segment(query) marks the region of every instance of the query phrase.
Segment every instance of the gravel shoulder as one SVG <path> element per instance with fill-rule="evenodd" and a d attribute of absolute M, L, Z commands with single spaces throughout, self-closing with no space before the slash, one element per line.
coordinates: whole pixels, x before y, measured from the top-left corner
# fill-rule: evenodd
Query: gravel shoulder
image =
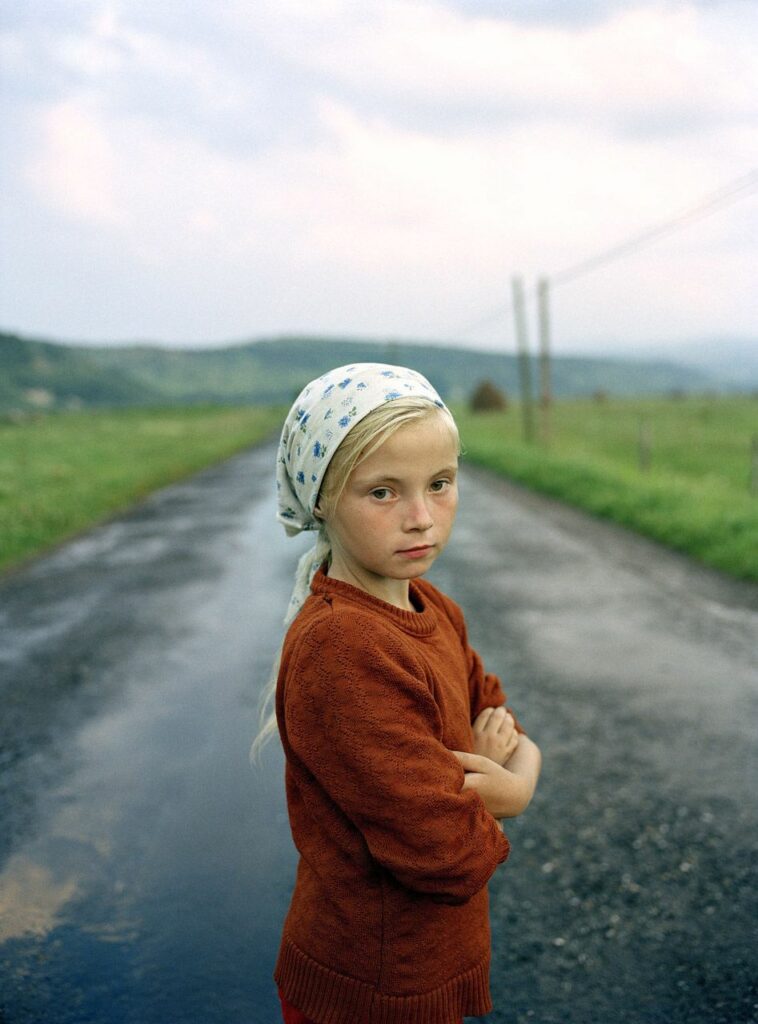
<path fill-rule="evenodd" d="M 705 569 L 655 543 L 477 470 L 466 474 L 457 535 L 434 574 L 465 608 L 473 642 L 502 680 L 515 709 L 544 752 L 544 770 L 539 789 L 527 813 L 507 826 L 514 852 L 492 881 L 494 1022 L 734 1024 L 756 1020 L 758 964 L 757 814 L 758 766 L 755 729 L 758 709 L 758 588 Z"/>

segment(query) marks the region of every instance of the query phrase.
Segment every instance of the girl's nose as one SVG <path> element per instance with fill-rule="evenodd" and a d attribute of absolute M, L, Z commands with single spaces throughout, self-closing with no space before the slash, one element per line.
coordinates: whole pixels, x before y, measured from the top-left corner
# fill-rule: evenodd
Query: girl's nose
<path fill-rule="evenodd" d="M 410 503 L 408 507 L 405 519 L 406 529 L 424 531 L 430 529 L 433 524 L 433 520 L 425 502 L 422 498 Z"/>

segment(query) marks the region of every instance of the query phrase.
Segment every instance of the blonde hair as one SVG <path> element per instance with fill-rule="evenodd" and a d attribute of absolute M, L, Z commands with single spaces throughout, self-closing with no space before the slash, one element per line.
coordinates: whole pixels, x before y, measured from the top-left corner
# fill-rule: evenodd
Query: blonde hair
<path fill-rule="evenodd" d="M 403 425 L 438 414 L 449 429 L 460 455 L 461 447 L 458 429 L 451 412 L 428 399 L 408 396 L 389 401 L 374 409 L 355 424 L 345 436 L 332 457 L 324 476 L 316 503 L 315 515 L 322 521 L 315 549 L 301 558 L 296 575 L 296 589 L 302 593 L 304 601 L 310 584 L 309 571 L 314 562 L 319 565 L 330 558 L 331 550 L 328 534 L 328 520 L 333 516 L 345 487 L 353 471 Z M 269 678 L 261 694 L 259 705 L 259 729 L 251 745 L 250 760 L 260 762 L 260 752 L 268 740 L 278 732 L 275 708 L 268 709 L 274 702 L 282 652 L 281 645 Z M 286 626 L 300 609 L 297 605 L 294 612 L 285 619 Z"/>

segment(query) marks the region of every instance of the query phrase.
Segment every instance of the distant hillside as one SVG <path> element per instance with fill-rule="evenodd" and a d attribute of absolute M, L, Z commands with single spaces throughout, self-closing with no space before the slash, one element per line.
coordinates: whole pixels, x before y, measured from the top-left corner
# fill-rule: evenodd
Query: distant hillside
<path fill-rule="evenodd" d="M 518 392 L 518 369 L 515 355 L 410 343 L 299 337 L 284 337 L 204 349 L 175 349 L 146 345 L 110 347 L 64 344 L 0 333 L 0 411 L 115 406 L 189 404 L 207 402 L 230 404 L 290 402 L 305 382 L 329 368 L 355 361 L 380 361 L 410 365 L 429 377 L 447 401 L 466 399 L 478 382 L 487 377 L 514 398 Z M 666 393 L 673 390 L 702 392 L 717 389 L 720 384 L 709 372 L 667 361 L 565 356 L 553 360 L 553 385 L 556 396 L 582 396 L 601 390 L 617 395 Z"/>
<path fill-rule="evenodd" d="M 0 333 L 0 410 L 48 409 L 71 408 L 86 406 L 121 406 L 139 404 L 152 404 L 162 400 L 161 396 L 142 381 L 131 378 L 129 374 L 101 364 L 91 357 L 91 349 L 23 339 L 15 335 Z"/>
<path fill-rule="evenodd" d="M 711 376 L 718 384 L 730 389 L 753 390 L 758 389 L 758 338 L 749 336 L 711 336 L 691 339 L 685 342 L 660 342 L 640 352 L 642 358 L 658 357 L 701 370 Z"/>

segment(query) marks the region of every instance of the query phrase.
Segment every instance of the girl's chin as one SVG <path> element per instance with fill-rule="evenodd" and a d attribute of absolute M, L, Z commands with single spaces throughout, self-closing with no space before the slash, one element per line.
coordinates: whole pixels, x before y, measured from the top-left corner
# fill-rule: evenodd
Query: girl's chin
<path fill-rule="evenodd" d="M 427 556 L 405 561 L 398 572 L 397 578 L 412 578 L 423 574 L 428 571 L 435 560 L 438 552 L 430 552 Z"/>

